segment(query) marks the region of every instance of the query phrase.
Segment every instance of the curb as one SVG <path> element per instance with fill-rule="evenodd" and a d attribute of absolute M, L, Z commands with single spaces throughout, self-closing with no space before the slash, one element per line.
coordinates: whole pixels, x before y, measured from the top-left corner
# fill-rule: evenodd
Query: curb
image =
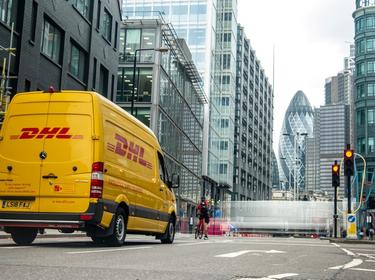
<path fill-rule="evenodd" d="M 375 240 L 358 240 L 342 239 L 334 239 L 328 238 L 329 242 L 332 243 L 338 243 L 355 244 L 368 244 L 375 245 Z"/>

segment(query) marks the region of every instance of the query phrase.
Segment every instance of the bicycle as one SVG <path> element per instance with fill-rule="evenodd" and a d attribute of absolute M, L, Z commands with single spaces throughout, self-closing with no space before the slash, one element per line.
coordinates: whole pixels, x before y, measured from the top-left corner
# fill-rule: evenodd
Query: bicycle
<path fill-rule="evenodd" d="M 199 219 L 199 223 L 196 225 L 195 232 L 195 238 L 196 240 L 199 236 L 199 239 L 202 239 L 204 230 L 204 219 Z"/>

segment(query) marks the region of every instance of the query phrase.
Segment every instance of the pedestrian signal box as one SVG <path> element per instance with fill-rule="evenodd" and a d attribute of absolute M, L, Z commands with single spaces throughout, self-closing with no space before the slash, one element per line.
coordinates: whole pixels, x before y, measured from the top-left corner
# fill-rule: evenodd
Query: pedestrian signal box
<path fill-rule="evenodd" d="M 354 172 L 354 151 L 350 149 L 346 149 L 344 152 L 344 175 L 347 176 L 353 176 Z"/>

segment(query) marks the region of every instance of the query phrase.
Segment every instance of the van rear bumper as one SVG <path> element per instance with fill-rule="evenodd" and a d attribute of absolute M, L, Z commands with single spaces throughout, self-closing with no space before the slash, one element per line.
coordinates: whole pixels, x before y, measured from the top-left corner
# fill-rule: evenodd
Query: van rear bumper
<path fill-rule="evenodd" d="M 100 223 L 103 213 L 103 203 L 99 201 L 98 203 L 90 203 L 90 204 L 86 212 L 82 213 L 46 213 L 24 212 L 0 212 L 0 226 L 7 227 L 26 227 L 49 228 L 65 228 L 82 229 L 90 225 L 96 225 Z"/>

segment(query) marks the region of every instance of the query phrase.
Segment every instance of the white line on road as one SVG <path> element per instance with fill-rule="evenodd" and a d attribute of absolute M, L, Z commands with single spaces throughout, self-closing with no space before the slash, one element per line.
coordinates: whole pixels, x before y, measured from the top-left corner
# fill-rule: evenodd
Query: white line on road
<path fill-rule="evenodd" d="M 363 271 L 371 272 L 375 272 L 375 270 L 370 269 L 358 268 L 352 268 L 349 270 Z"/>
<path fill-rule="evenodd" d="M 285 274 L 271 275 L 266 277 L 256 278 L 241 278 L 236 280 L 239 280 L 270 280 L 281 279 L 283 278 L 296 276 L 299 274 L 293 273 L 283 273 Z"/>
<path fill-rule="evenodd" d="M 365 249 L 353 248 L 351 247 L 346 249 L 350 249 L 354 251 L 362 251 L 375 252 L 375 249 Z"/>
<path fill-rule="evenodd" d="M 332 243 L 332 244 L 343 251 L 348 255 L 351 256 L 355 256 L 355 253 L 354 253 L 347 249 L 343 248 L 339 245 L 335 243 Z"/>
<path fill-rule="evenodd" d="M 284 251 L 270 250 L 244 250 L 240 251 L 226 254 L 216 255 L 215 257 L 233 258 L 248 253 L 258 253 L 275 254 L 285 253 Z"/>
<path fill-rule="evenodd" d="M 342 269 L 346 269 L 354 267 L 359 265 L 363 263 L 364 262 L 360 259 L 353 259 L 352 261 L 344 265 L 337 266 L 328 268 L 334 270 Z"/>
<path fill-rule="evenodd" d="M 225 254 L 217 255 L 214 257 L 218 257 L 231 258 L 237 257 L 239 256 L 250 252 L 250 250 L 241 250 L 243 251 L 234 252 Z"/>
<path fill-rule="evenodd" d="M 108 252 L 123 251 L 134 250 L 149 249 L 153 247 L 133 247 L 131 248 L 124 248 L 112 249 L 96 250 L 84 251 L 80 251 L 64 252 L 67 254 L 82 254 L 97 253 Z"/>
<path fill-rule="evenodd" d="M 232 240 L 223 240 L 219 241 L 217 240 L 214 240 L 210 241 L 197 241 L 193 243 L 189 243 L 179 244 L 175 246 L 192 246 L 197 245 L 214 244 L 220 244 L 231 243 L 234 241 Z"/>
<path fill-rule="evenodd" d="M 375 256 L 372 255 L 374 254 L 370 254 L 356 253 L 360 256 L 364 256 L 368 258 L 373 259 L 375 260 Z"/>
<path fill-rule="evenodd" d="M 364 260 L 367 262 L 375 262 L 375 260 Z"/>

